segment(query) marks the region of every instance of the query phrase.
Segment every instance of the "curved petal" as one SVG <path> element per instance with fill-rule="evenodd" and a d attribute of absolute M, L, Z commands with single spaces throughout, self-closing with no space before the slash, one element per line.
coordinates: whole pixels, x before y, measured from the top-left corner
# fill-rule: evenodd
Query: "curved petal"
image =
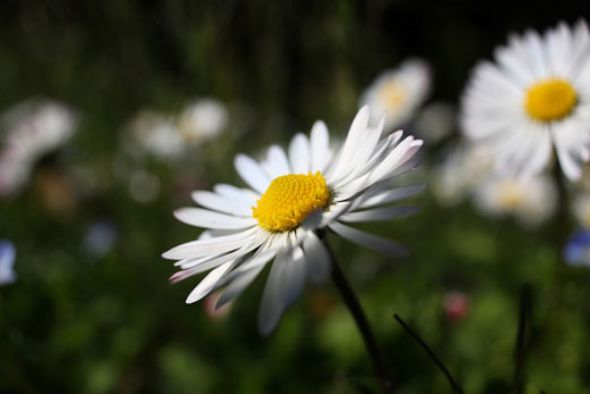
<path fill-rule="evenodd" d="M 310 232 L 304 240 L 302 244 L 304 253 L 305 253 L 307 270 L 311 280 L 315 283 L 321 283 L 325 281 L 329 274 L 331 269 L 330 266 L 330 257 L 324 245 L 313 232 Z"/>
<path fill-rule="evenodd" d="M 194 191 L 192 195 L 193 200 L 198 204 L 206 208 L 225 213 L 245 217 L 251 217 L 253 204 L 249 201 L 240 200 L 228 198 L 221 195 L 206 191 Z"/>
<path fill-rule="evenodd" d="M 338 219 L 345 222 L 354 223 L 372 221 L 383 221 L 408 216 L 417 212 L 418 208 L 414 206 L 397 206 L 395 207 L 383 207 L 352 212 L 343 215 Z"/>
<path fill-rule="evenodd" d="M 286 155 L 283 149 L 277 145 L 273 145 L 268 149 L 267 156 L 267 160 L 268 166 L 267 172 L 274 178 L 291 173 L 291 167 L 288 160 Z"/>
<path fill-rule="evenodd" d="M 391 258 L 397 258 L 407 256 L 407 252 L 404 247 L 394 242 L 362 231 L 342 224 L 337 222 L 334 222 L 328 226 L 337 234 L 350 241 Z"/>
<path fill-rule="evenodd" d="M 298 174 L 307 174 L 310 170 L 310 153 L 309 142 L 307 138 L 304 134 L 298 133 L 292 138 L 289 148 L 289 158 L 293 172 L 293 173 Z"/>
<path fill-rule="evenodd" d="M 269 177 L 259 164 L 253 159 L 248 156 L 240 154 L 235 157 L 234 163 L 236 170 L 243 180 L 251 187 L 260 193 L 264 193 L 271 181 Z"/>
<path fill-rule="evenodd" d="M 251 217 L 241 217 L 231 216 L 224 214 L 199 208 L 181 208 L 174 212 L 175 217 L 180 221 L 184 223 L 198 227 L 214 229 L 226 229 L 230 230 L 247 228 L 256 225 L 257 221 Z"/>
<path fill-rule="evenodd" d="M 312 127 L 310 140 L 311 150 L 311 170 L 312 172 L 325 170 L 331 158 L 331 154 L 329 146 L 329 133 L 327 127 L 323 121 L 316 121 Z"/>
<path fill-rule="evenodd" d="M 193 303 L 201 299 L 211 292 L 217 283 L 221 278 L 232 266 L 233 262 L 228 262 L 211 271 L 191 292 L 187 298 L 186 301 L 187 304 Z"/>

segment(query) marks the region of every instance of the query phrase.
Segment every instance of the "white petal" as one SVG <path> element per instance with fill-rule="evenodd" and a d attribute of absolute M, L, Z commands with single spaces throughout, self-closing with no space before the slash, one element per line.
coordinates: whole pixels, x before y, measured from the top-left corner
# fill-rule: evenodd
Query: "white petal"
<path fill-rule="evenodd" d="M 372 221 L 382 221 L 409 216 L 418 211 L 418 208 L 414 206 L 398 206 L 394 207 L 383 207 L 347 213 L 338 219 L 345 222 L 354 223 Z"/>
<path fill-rule="evenodd" d="M 405 139 L 393 150 L 389 154 L 373 171 L 370 178 L 371 183 L 375 183 L 390 176 L 393 171 L 412 158 L 415 153 L 419 150 L 423 143 L 423 140 L 415 140 L 410 136 Z"/>
<path fill-rule="evenodd" d="M 251 202 L 255 203 L 260 195 L 249 189 L 238 188 L 232 185 L 226 184 L 218 184 L 213 187 L 214 192 L 224 197 L 240 201 L 251 203 Z"/>
<path fill-rule="evenodd" d="M 263 294 L 258 317 L 258 321 L 259 331 L 263 334 L 267 334 L 271 332 L 278 322 L 282 314 L 284 307 L 282 300 L 282 290 L 284 286 L 284 270 L 289 262 L 290 250 L 282 250 L 277 256 L 272 264 Z"/>
<path fill-rule="evenodd" d="M 252 282 L 259 274 L 264 267 L 264 265 L 260 265 L 260 266 L 245 273 L 235 279 L 224 289 L 216 303 L 215 307 L 220 308 L 226 304 L 232 301 L 238 297 Z"/>
<path fill-rule="evenodd" d="M 304 134 L 298 133 L 292 138 L 289 148 L 289 157 L 293 173 L 298 174 L 307 174 L 310 169 L 310 155 L 309 142 L 307 138 Z"/>
<path fill-rule="evenodd" d="M 248 185 L 260 193 L 264 193 L 271 181 L 269 177 L 257 162 L 248 156 L 240 154 L 235 157 L 234 164 L 237 172 Z"/>
<path fill-rule="evenodd" d="M 184 269 L 173 274 L 169 279 L 170 283 L 175 284 L 180 282 L 188 278 L 216 268 L 221 265 L 231 262 L 235 262 L 240 257 L 248 253 L 241 250 L 223 255 L 215 255 L 205 258 L 194 260 L 188 260 L 184 265 L 192 264 L 191 268 Z"/>
<path fill-rule="evenodd" d="M 252 217 L 252 208 L 253 204 L 249 200 L 241 201 L 225 197 L 224 196 L 206 191 L 196 191 L 192 193 L 192 197 L 195 202 L 203 207 L 222 212 L 239 216 L 248 217 Z"/>
<path fill-rule="evenodd" d="M 285 286 L 283 287 L 282 298 L 285 307 L 291 305 L 300 295 L 304 286 L 306 270 L 305 256 L 300 246 L 298 246 L 292 249 L 290 260 L 286 265 L 286 268 L 284 272 L 285 278 Z"/>
<path fill-rule="evenodd" d="M 335 179 L 343 178 L 344 170 L 351 161 L 354 160 L 354 153 L 357 148 L 362 145 L 366 130 L 367 130 L 370 114 L 368 106 L 363 106 L 357 113 L 352 123 L 346 139 L 342 148 L 338 156 L 337 162 L 331 175 Z"/>
<path fill-rule="evenodd" d="M 185 243 L 177 246 L 162 254 L 163 258 L 176 260 L 185 259 L 189 259 L 208 256 L 212 254 L 219 254 L 228 252 L 239 248 L 250 239 L 254 238 L 259 229 L 253 228 L 239 233 L 225 236 L 220 236 L 209 239 L 202 239 Z"/>
<path fill-rule="evenodd" d="M 291 173 L 291 168 L 286 155 L 283 149 L 276 145 L 272 145 L 269 149 L 267 153 L 267 160 L 268 166 L 267 173 L 274 178 Z"/>
<path fill-rule="evenodd" d="M 311 147 L 312 165 L 312 172 L 325 170 L 331 158 L 331 154 L 329 146 L 329 135 L 328 130 L 324 122 L 320 121 L 314 122 L 311 132 L 311 139 L 310 143 Z"/>
<path fill-rule="evenodd" d="M 387 190 L 378 194 L 372 195 L 371 197 L 365 198 L 367 199 L 358 206 L 361 208 L 367 208 L 386 204 L 394 202 L 414 196 L 424 190 L 424 185 L 420 184 L 416 184 L 418 185 L 413 185 L 401 187 L 396 188 L 392 190 Z"/>
<path fill-rule="evenodd" d="M 229 262 L 236 264 L 240 262 L 244 257 L 258 248 L 264 240 L 260 237 L 254 237 L 238 249 L 230 253 L 219 255 L 213 255 L 200 260 L 197 265 L 191 268 L 178 272 L 171 276 L 170 280 L 172 283 L 176 283 L 187 278 Z"/>
<path fill-rule="evenodd" d="M 251 217 L 248 218 L 231 216 L 216 212 L 198 208 L 182 208 L 176 210 L 174 213 L 175 217 L 180 221 L 184 223 L 198 227 L 214 229 L 241 229 L 251 227 L 257 224 L 257 220 Z"/>
<path fill-rule="evenodd" d="M 325 247 L 314 233 L 310 232 L 303 241 L 303 248 L 306 259 L 307 271 L 312 281 L 316 283 L 322 283 L 326 279 L 330 272 L 330 257 Z"/>
<path fill-rule="evenodd" d="M 230 273 L 224 278 L 224 285 L 231 282 L 244 275 L 251 271 L 256 271 L 265 267 L 269 261 L 275 258 L 277 254 L 281 252 L 279 249 L 267 250 L 261 251 L 262 247 L 255 252 L 253 256 L 249 256 L 244 262 L 240 264 Z"/>
<path fill-rule="evenodd" d="M 355 148 L 353 157 L 340 168 L 340 174 L 339 178 L 333 178 L 337 183 L 340 179 L 347 180 L 352 180 L 365 173 L 367 164 L 375 157 L 375 152 L 381 138 L 381 134 L 384 126 L 385 117 L 381 117 L 378 126 L 375 128 L 367 128 L 364 132 L 362 142 Z"/>
<path fill-rule="evenodd" d="M 342 224 L 337 222 L 333 222 L 329 226 L 333 231 L 345 239 L 391 258 L 396 258 L 406 256 L 407 252 L 405 248 L 392 241 L 382 238 Z"/>
<path fill-rule="evenodd" d="M 210 272 L 193 290 L 189 295 L 186 300 L 187 304 L 193 303 L 201 299 L 208 294 L 215 286 L 216 282 L 232 267 L 232 262 L 228 262 L 218 267 Z"/>
<path fill-rule="evenodd" d="M 553 141 L 554 141 L 561 169 L 568 178 L 573 181 L 579 180 L 582 174 L 582 165 L 583 153 L 579 153 L 590 146 L 590 134 L 588 130 L 588 126 L 584 123 L 577 121 L 572 117 L 551 129 Z"/>

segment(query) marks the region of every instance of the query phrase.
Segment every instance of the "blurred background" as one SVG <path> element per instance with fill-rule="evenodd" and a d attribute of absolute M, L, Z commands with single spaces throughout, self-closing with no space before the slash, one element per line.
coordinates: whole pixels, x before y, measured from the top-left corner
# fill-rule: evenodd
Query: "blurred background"
<path fill-rule="evenodd" d="M 265 278 L 261 277 L 228 310 L 214 311 L 212 299 L 187 306 L 184 301 L 196 279 L 171 286 L 167 280 L 175 268 L 159 256 L 168 248 L 196 237 L 201 230 L 178 223 L 171 214 L 175 208 L 192 204 L 189 192 L 222 182 L 242 185 L 233 168 L 233 155 L 242 151 L 257 157 L 272 143 L 286 144 L 294 133 L 309 130 L 316 118 L 326 121 L 333 141 L 341 140 L 366 93 L 387 70 L 396 70 L 409 59 L 422 59 L 416 73 L 422 93 L 403 118 L 391 122 L 426 140 L 421 167 L 406 181 L 427 183 L 426 192 L 414 200 L 422 212 L 411 217 L 365 228 L 404 244 L 412 255 L 396 262 L 335 239 L 331 240 L 345 270 L 365 307 L 400 393 L 450 393 L 443 375 L 391 317 L 399 313 L 433 347 L 469 393 L 507 393 L 514 387 L 516 341 L 521 290 L 530 288 L 524 366 L 516 386 L 528 393 L 590 393 L 590 259 L 585 187 L 571 189 L 567 205 L 558 207 L 554 186 L 487 185 L 478 185 L 481 161 L 464 147 L 457 123 L 460 98 L 473 66 L 481 59 L 491 59 L 494 47 L 504 44 L 510 32 L 542 31 L 562 21 L 571 24 L 590 16 L 589 2 L 416 1 L 404 0 L 310 2 L 130 0 L 104 2 L 5 0 L 0 6 L 0 265 L 0 392 L 5 393 L 351 393 L 376 391 L 371 366 L 352 320 L 330 282 L 321 287 L 308 286 L 303 296 L 285 315 L 277 330 L 265 339 L 256 332 L 256 315 Z"/>

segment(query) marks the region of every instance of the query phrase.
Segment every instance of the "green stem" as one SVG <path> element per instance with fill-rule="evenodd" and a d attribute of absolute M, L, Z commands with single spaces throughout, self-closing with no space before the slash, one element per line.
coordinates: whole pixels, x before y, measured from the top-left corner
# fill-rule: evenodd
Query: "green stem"
<path fill-rule="evenodd" d="M 382 393 L 389 394 L 394 392 L 392 379 L 388 375 L 382 356 L 379 350 L 374 336 L 367 319 L 364 311 L 355 293 L 340 267 L 331 248 L 323 236 L 319 235 L 323 240 L 330 257 L 332 279 L 339 292 L 342 299 L 352 315 L 363 340 L 366 350 L 372 361 L 374 371 L 379 383 Z"/>

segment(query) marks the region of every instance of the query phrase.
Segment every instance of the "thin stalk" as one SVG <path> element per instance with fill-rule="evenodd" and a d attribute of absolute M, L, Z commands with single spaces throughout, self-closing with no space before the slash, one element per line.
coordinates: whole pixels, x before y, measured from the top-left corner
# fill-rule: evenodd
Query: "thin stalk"
<path fill-rule="evenodd" d="M 431 359 L 438 367 L 443 373 L 447 379 L 451 387 L 455 393 L 461 394 L 465 393 L 461 387 L 453 377 L 449 370 L 424 340 L 403 321 L 399 315 L 394 314 L 394 318 L 415 341 L 424 349 Z"/>
<path fill-rule="evenodd" d="M 331 277 L 343 301 L 352 315 L 363 340 L 367 352 L 372 361 L 374 371 L 379 383 L 382 393 L 389 394 L 394 392 L 393 384 L 392 380 L 388 374 L 381 354 L 365 313 L 353 289 L 348 281 L 339 265 L 335 256 L 325 238 L 323 240 L 330 257 L 331 263 Z M 321 239 L 325 237 L 320 235 Z"/>
<path fill-rule="evenodd" d="M 514 393 L 520 394 L 524 392 L 525 384 L 524 372 L 523 372 L 526 359 L 526 352 L 528 348 L 528 341 L 527 332 L 530 328 L 530 321 L 532 302 L 532 290 L 529 284 L 522 285 L 519 307 L 519 314 L 517 334 L 516 336 L 514 353 L 515 361 L 515 368 L 513 378 L 512 389 Z"/>

